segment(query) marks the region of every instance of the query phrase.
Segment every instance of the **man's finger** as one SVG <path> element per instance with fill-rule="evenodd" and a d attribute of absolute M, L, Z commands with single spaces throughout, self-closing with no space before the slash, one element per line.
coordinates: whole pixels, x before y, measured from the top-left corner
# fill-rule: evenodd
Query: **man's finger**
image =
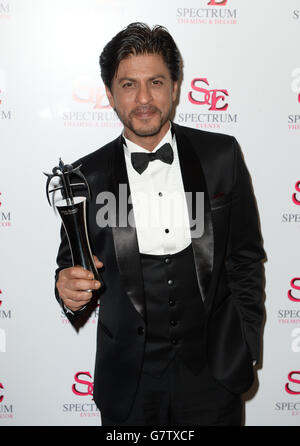
<path fill-rule="evenodd" d="M 88 279 L 92 280 L 94 277 L 93 273 L 87 270 L 80 266 L 73 266 L 75 267 L 68 268 L 61 271 L 62 275 L 67 278 L 70 279 L 84 279 L 88 280 Z"/>
<path fill-rule="evenodd" d="M 66 289 L 62 290 L 60 298 L 61 297 L 62 298 L 67 306 L 66 302 L 69 301 L 78 303 L 79 302 L 84 302 L 84 304 L 88 303 L 92 297 L 92 293 L 91 292 L 83 291 L 74 291 L 69 289 Z"/>
<path fill-rule="evenodd" d="M 98 257 L 94 255 L 93 257 L 94 257 L 95 266 L 98 268 L 102 268 L 103 266 L 103 262 L 102 262 L 97 258 Z"/>
<path fill-rule="evenodd" d="M 95 290 L 99 288 L 101 284 L 100 283 L 99 281 L 93 280 L 89 280 L 79 279 L 77 278 L 72 280 L 68 283 L 68 287 L 70 290 L 77 291 Z"/>

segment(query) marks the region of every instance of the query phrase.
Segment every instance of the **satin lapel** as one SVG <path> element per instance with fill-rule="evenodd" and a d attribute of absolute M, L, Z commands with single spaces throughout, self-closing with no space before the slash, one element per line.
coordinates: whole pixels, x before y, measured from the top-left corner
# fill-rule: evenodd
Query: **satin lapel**
<path fill-rule="evenodd" d="M 197 155 L 192 142 L 182 131 L 178 126 L 173 124 L 176 137 L 178 151 L 181 170 L 185 192 L 193 192 L 193 208 L 195 204 L 194 192 L 204 192 L 204 232 L 202 236 L 195 238 L 191 230 L 192 241 L 192 245 L 199 287 L 203 302 L 206 299 L 211 278 L 213 264 L 214 242 L 210 204 L 204 175 L 200 160 Z M 192 219 L 192 214 L 195 215 L 194 209 L 189 206 L 189 212 L 190 222 Z"/>
<path fill-rule="evenodd" d="M 131 225 L 124 223 L 124 216 L 133 215 L 132 203 L 128 204 L 128 199 L 130 195 L 130 191 L 124 152 L 121 137 L 120 137 L 114 149 L 113 174 L 113 184 L 116 201 L 116 227 L 112 227 L 112 231 L 117 261 L 123 285 L 128 296 L 138 313 L 145 319 L 145 305 L 143 281 L 138 244 L 135 225 Z"/>

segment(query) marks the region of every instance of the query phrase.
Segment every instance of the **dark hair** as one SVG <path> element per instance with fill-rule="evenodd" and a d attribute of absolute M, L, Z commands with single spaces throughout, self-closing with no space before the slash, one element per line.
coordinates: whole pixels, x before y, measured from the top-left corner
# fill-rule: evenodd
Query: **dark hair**
<path fill-rule="evenodd" d="M 177 81 L 180 77 L 181 63 L 181 57 L 178 49 L 172 37 L 164 26 L 156 25 L 151 29 L 146 23 L 136 22 L 130 24 L 111 39 L 104 48 L 100 56 L 100 60 L 101 76 L 104 83 L 107 87 L 111 89 L 113 78 L 121 61 L 131 55 L 152 54 L 160 54 L 163 58 L 168 68 L 173 81 Z"/>

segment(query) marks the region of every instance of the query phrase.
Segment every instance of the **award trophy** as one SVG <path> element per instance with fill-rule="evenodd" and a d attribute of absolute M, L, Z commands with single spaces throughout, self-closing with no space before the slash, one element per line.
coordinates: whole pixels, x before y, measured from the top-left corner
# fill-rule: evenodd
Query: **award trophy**
<path fill-rule="evenodd" d="M 86 220 L 86 204 L 87 198 L 84 196 L 74 196 L 73 188 L 82 188 L 86 190 L 90 200 L 90 192 L 88 184 L 84 176 L 80 170 L 81 165 L 75 168 L 71 165 L 65 165 L 60 158 L 58 166 L 53 168 L 52 174 L 43 173 L 48 177 L 46 187 L 46 193 L 48 201 L 51 207 L 50 197 L 49 194 L 60 190 L 62 194 L 63 199 L 55 202 L 53 196 L 53 206 L 58 212 L 61 218 L 69 243 L 72 259 L 73 266 L 79 265 L 90 271 L 94 274 L 94 279 L 100 281 L 103 286 L 102 280 L 95 265 L 91 251 L 87 229 Z M 55 177 L 59 177 L 59 183 L 53 189 L 49 190 L 50 184 Z M 73 183 L 74 177 L 77 177 L 82 181 Z"/>

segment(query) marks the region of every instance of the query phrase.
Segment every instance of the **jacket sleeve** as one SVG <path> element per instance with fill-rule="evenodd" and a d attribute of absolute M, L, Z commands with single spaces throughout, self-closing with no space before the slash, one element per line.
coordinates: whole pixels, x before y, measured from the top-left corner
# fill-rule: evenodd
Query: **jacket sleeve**
<path fill-rule="evenodd" d="M 260 335 L 264 312 L 263 295 L 264 297 L 264 268 L 263 263 L 266 257 L 261 236 L 259 218 L 255 199 L 249 173 L 247 169 L 239 146 L 234 138 L 235 161 L 234 176 L 234 181 L 230 222 L 230 230 L 225 263 L 229 286 L 233 296 L 234 302 L 242 320 L 245 339 L 252 356 L 252 360 L 259 360 L 260 348 Z"/>

